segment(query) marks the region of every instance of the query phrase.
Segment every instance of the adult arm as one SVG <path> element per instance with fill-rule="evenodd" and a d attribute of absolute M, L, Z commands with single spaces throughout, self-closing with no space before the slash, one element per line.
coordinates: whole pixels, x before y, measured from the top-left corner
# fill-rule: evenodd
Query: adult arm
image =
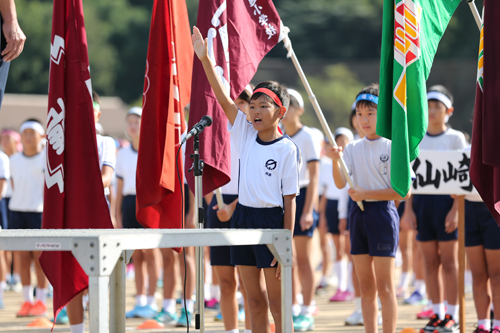
<path fill-rule="evenodd" d="M 0 13 L 3 20 L 2 29 L 6 39 L 7 45 L 0 55 L 4 56 L 3 60 L 8 62 L 13 60 L 19 56 L 23 50 L 26 37 L 20 27 L 18 22 L 17 17 L 16 9 L 14 0 L 0 0 Z"/>

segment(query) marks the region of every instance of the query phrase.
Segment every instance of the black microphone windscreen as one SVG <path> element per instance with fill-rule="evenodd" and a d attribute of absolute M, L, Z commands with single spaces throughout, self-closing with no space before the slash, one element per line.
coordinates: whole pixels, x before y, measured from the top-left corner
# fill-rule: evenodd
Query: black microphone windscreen
<path fill-rule="evenodd" d="M 212 117 L 208 115 L 206 115 L 202 117 L 202 120 L 205 120 L 207 124 L 206 126 L 208 127 L 209 125 L 210 127 L 213 121 Z"/>

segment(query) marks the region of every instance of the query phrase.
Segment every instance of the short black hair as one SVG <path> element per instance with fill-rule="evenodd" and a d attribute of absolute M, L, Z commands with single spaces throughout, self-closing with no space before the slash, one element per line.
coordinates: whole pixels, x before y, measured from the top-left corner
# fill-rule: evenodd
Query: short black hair
<path fill-rule="evenodd" d="M 39 119 L 34 118 L 31 118 L 27 119 L 21 123 L 30 122 L 35 122 L 43 126 L 41 122 L 42 121 L 37 120 Z"/>
<path fill-rule="evenodd" d="M 372 83 L 372 84 L 362 89 L 356 96 L 356 98 L 363 94 L 370 94 L 378 97 L 379 95 L 379 85 L 376 83 Z M 367 108 L 371 107 L 377 109 L 377 104 L 373 102 L 365 100 L 362 100 L 356 103 L 356 108 L 358 105 Z"/>
<path fill-rule="evenodd" d="M 353 119 L 356 115 L 356 109 L 354 108 L 351 112 L 349 120 L 350 125 L 351 129 L 355 130 L 355 128 L 353 124 Z"/>
<path fill-rule="evenodd" d="M 276 94 L 281 101 L 282 105 L 288 110 L 290 103 L 290 96 L 285 85 L 279 83 L 275 81 L 265 81 L 258 84 L 255 88 L 255 90 L 261 88 L 265 88 L 270 90 Z M 270 97 L 265 94 L 261 92 L 257 92 L 252 95 L 250 101 L 255 100 L 259 98 L 263 95 L 268 97 L 270 101 L 278 107 L 278 106 Z"/>
<path fill-rule="evenodd" d="M 248 90 L 244 89 L 243 92 L 237 97 L 247 102 L 247 103 L 251 103 L 250 102 L 252 95 Z M 252 92 L 254 89 L 254 85 L 250 83 L 249 84 L 250 88 L 251 86 Z"/>
<path fill-rule="evenodd" d="M 452 93 L 445 87 L 442 85 L 434 85 L 428 89 L 428 92 L 438 92 L 443 94 L 450 99 L 451 103 L 453 104 L 454 101 Z"/>
<path fill-rule="evenodd" d="M 288 95 L 290 96 L 290 100 L 289 105 L 294 107 L 295 108 L 301 108 L 301 106 L 298 101 L 293 95 Z"/>
<path fill-rule="evenodd" d="M 97 93 L 97 92 L 93 90 L 92 92 L 92 96 L 93 102 L 94 102 L 100 105 L 101 103 L 100 97 Z"/>

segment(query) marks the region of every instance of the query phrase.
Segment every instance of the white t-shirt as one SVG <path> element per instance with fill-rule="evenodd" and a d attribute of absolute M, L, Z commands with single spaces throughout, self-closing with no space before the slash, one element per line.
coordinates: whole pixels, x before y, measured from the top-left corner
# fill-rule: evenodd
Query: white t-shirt
<path fill-rule="evenodd" d="M 117 177 L 123 180 L 123 186 L 122 193 L 124 196 L 131 195 L 136 195 L 136 176 L 137 164 L 138 152 L 131 146 L 121 149 L 118 153 L 116 159 L 116 165 L 115 172 Z"/>
<path fill-rule="evenodd" d="M 0 151 L 0 179 L 5 179 L 6 181 L 6 185 L 2 190 L 0 194 L 0 199 L 6 197 L 8 186 L 9 183 L 10 185 L 10 164 L 9 157 L 4 153 Z"/>
<path fill-rule="evenodd" d="M 349 196 L 348 191 L 349 187 L 348 183 L 343 189 L 339 189 L 335 184 L 333 177 L 332 170 L 332 160 L 329 158 L 321 158 L 320 175 L 320 182 L 319 187 L 323 189 L 323 193 L 328 200 L 338 200 L 338 218 L 340 219 L 347 218 L 348 214 L 348 204 Z"/>
<path fill-rule="evenodd" d="M 97 133 L 96 137 L 99 159 L 99 166 L 101 171 L 104 165 L 111 166 L 115 170 L 116 158 L 116 148 L 115 141 L 111 137 L 107 136 L 102 136 Z M 109 195 L 110 191 L 109 187 L 104 188 L 105 195 Z"/>
<path fill-rule="evenodd" d="M 380 138 L 375 140 L 370 140 L 365 138 L 349 143 L 346 147 L 343 156 L 350 173 L 353 177 L 354 184 L 368 190 L 379 190 L 392 188 L 390 174 L 391 165 L 390 161 L 391 151 L 391 141 L 384 138 Z"/>
<path fill-rule="evenodd" d="M 318 161 L 320 160 L 321 149 L 321 145 L 318 141 L 318 136 L 316 132 L 312 129 L 304 125 L 300 130 L 291 137 L 292 141 L 297 145 L 300 151 L 301 157 L 303 162 L 300 169 L 299 176 L 299 184 L 300 188 L 308 186 L 310 181 L 308 166 L 308 163 Z"/>
<path fill-rule="evenodd" d="M 44 186 L 45 177 L 46 159 L 45 150 L 38 154 L 30 157 L 25 156 L 23 153 L 16 153 L 10 157 L 10 164 L 11 178 L 14 184 L 13 191 L 9 205 L 10 210 L 22 212 L 43 212 Z"/>
<path fill-rule="evenodd" d="M 461 150 L 468 146 L 467 142 L 463 133 L 450 128 L 438 135 L 430 135 L 426 133 L 419 146 L 420 150 Z"/>
<path fill-rule="evenodd" d="M 221 189 L 222 194 L 234 195 L 238 195 L 238 187 L 239 165 L 239 155 L 234 143 L 231 135 L 231 143 L 230 147 L 231 159 L 231 180 L 228 184 L 224 185 Z"/>
<path fill-rule="evenodd" d="M 283 207 L 283 195 L 299 194 L 299 176 L 300 160 L 299 149 L 289 137 L 285 136 L 270 142 L 264 142 L 258 138 L 258 133 L 246 119 L 246 115 L 239 111 L 233 125 L 228 124 L 228 128 L 233 139 L 234 145 L 240 156 L 239 201 L 242 205 L 257 208 Z"/>

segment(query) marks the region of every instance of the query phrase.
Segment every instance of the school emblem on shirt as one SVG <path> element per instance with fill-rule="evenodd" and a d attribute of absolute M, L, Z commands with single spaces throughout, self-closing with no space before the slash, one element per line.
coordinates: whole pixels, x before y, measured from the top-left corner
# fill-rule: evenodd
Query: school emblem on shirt
<path fill-rule="evenodd" d="M 276 169 L 277 163 L 275 160 L 271 159 L 270 159 L 266 161 L 265 166 L 267 169 L 271 171 Z"/>
<path fill-rule="evenodd" d="M 383 154 L 380 156 L 379 173 L 382 175 L 386 175 L 388 170 L 388 166 L 389 156 L 388 154 Z"/>

